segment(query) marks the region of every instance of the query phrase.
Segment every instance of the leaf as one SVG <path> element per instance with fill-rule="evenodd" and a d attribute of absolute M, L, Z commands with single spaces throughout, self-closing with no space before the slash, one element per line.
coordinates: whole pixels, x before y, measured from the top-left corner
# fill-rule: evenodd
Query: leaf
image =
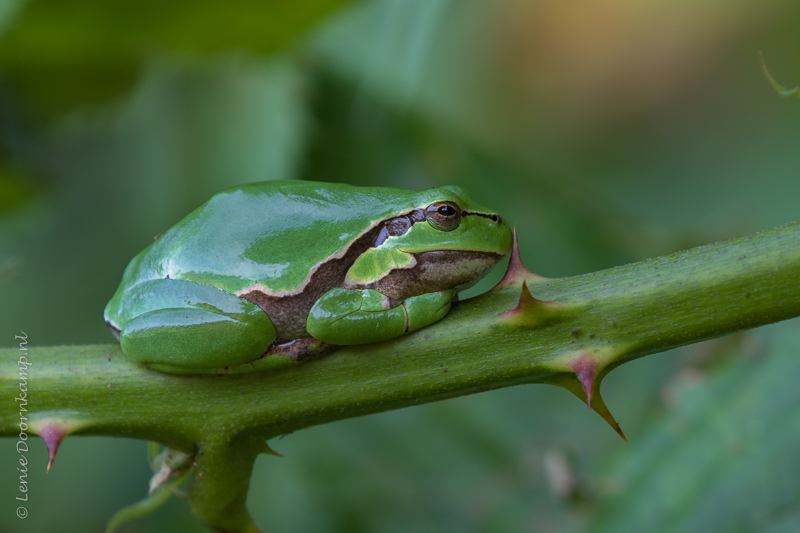
<path fill-rule="evenodd" d="M 204 55 L 230 49 L 242 49 L 267 54 L 283 48 L 345 0 L 306 0 L 301 2 L 241 0 L 227 2 L 178 0 L 170 2 L 124 0 L 113 2 L 97 0 L 39 0 L 29 2 L 14 24 L 0 40 L 0 74 L 34 109 L 47 115 L 60 114 L 82 105 L 108 101 L 129 88 L 137 78 L 142 61 L 160 51 L 173 50 Z"/>
<path fill-rule="evenodd" d="M 792 89 L 787 89 L 777 82 L 770 74 L 763 56 L 763 54 L 760 54 L 760 58 L 764 75 L 773 87 L 780 95 L 785 96 L 796 96 L 800 97 L 800 86 L 796 87 Z"/>
<path fill-rule="evenodd" d="M 24 3 L 24 0 L 5 0 L 0 3 L 0 36 L 14 21 L 14 20 Z"/>
<path fill-rule="evenodd" d="M 800 388 L 796 385 L 800 371 L 800 360 L 797 356 L 800 335 L 797 320 L 769 328 L 764 332 L 769 348 L 768 354 L 758 359 L 740 358 L 706 381 L 686 378 L 677 395 L 673 414 L 655 424 L 645 436 L 637 436 L 620 461 L 610 467 L 613 474 L 603 483 L 610 495 L 600 502 L 601 510 L 594 523 L 593 532 L 681 531 L 751 532 L 796 530 L 800 520 L 800 450 Z"/>
<path fill-rule="evenodd" d="M 0 158 L 0 217 L 11 213 L 15 211 L 23 205 L 41 193 L 41 188 L 36 185 L 33 179 L 27 173 L 21 172 L 1 157 Z"/>
<path fill-rule="evenodd" d="M 129 506 L 119 510 L 109 521 L 106 528 L 105 533 L 114 533 L 123 524 L 129 521 L 146 516 L 150 514 L 166 503 L 173 494 L 170 488 L 166 486 L 161 486 L 149 494 L 141 500 Z"/>

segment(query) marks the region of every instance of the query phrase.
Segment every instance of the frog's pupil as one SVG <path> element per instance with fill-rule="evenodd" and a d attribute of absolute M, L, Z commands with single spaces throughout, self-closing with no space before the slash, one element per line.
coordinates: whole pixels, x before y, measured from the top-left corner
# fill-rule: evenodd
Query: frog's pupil
<path fill-rule="evenodd" d="M 438 211 L 441 215 L 449 217 L 454 215 L 455 214 L 455 210 L 453 207 L 445 205 L 438 208 Z"/>

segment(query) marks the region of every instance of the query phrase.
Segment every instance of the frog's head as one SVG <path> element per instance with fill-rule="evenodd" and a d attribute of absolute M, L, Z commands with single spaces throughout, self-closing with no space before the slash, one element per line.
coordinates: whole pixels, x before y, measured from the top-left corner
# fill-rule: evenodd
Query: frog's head
<path fill-rule="evenodd" d="M 479 205 L 464 189 L 453 185 L 421 192 L 415 202 L 416 208 L 383 221 L 373 246 L 359 257 L 347 274 L 346 285 L 352 287 L 371 287 L 394 299 L 401 300 L 417 295 L 450 289 L 462 290 L 471 286 L 479 280 L 505 255 L 511 250 L 512 232 L 507 222 L 495 211 Z"/>

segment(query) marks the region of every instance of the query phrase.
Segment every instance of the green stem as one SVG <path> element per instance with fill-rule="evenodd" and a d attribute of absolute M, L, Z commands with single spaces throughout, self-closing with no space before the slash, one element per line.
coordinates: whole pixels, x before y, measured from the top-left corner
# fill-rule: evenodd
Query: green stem
<path fill-rule="evenodd" d="M 33 347 L 25 355 L 34 364 L 28 368 L 28 412 L 31 431 L 40 433 L 47 427 L 68 433 L 123 436 L 151 440 L 192 454 L 199 450 L 190 484 L 190 506 L 209 527 L 232 533 L 255 531 L 243 506 L 252 464 L 266 439 L 313 425 L 522 383 L 553 382 L 592 399 L 593 409 L 604 414 L 598 383 L 609 369 L 634 358 L 800 315 L 800 224 L 796 223 L 764 232 L 600 272 L 568 278 L 547 280 L 513 269 L 506 284 L 478 297 L 456 304 L 447 318 L 432 326 L 390 342 L 345 348 L 317 360 L 268 372 L 238 375 L 172 376 L 149 370 L 125 359 L 117 345 Z M 7 400 L 19 395 L 19 348 L 0 349 L 0 435 L 18 435 L 20 403 Z M 535 298 L 520 296 L 524 280 Z"/>
<path fill-rule="evenodd" d="M 195 515 L 215 533 L 259 533 L 245 507 L 251 473 L 256 459 L 264 447 L 262 439 L 244 438 L 236 435 L 224 433 L 200 443 L 189 485 L 189 504 Z"/>

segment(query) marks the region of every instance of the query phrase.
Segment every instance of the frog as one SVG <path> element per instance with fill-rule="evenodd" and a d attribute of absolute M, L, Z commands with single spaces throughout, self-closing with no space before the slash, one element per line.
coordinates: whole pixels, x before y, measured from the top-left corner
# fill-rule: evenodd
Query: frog
<path fill-rule="evenodd" d="M 345 184 L 294 180 L 245 183 L 218 193 L 158 237 L 128 263 L 118 288 L 104 309 L 104 319 L 126 357 L 150 369 L 169 374 L 206 374 L 223 372 L 267 358 L 285 356 L 297 364 L 343 346 L 378 343 L 395 339 L 436 323 L 448 314 L 458 293 L 476 284 L 512 247 L 512 231 L 507 221 L 496 211 L 481 206 L 460 186 L 444 186 L 420 191 L 389 187 L 364 187 Z"/>

